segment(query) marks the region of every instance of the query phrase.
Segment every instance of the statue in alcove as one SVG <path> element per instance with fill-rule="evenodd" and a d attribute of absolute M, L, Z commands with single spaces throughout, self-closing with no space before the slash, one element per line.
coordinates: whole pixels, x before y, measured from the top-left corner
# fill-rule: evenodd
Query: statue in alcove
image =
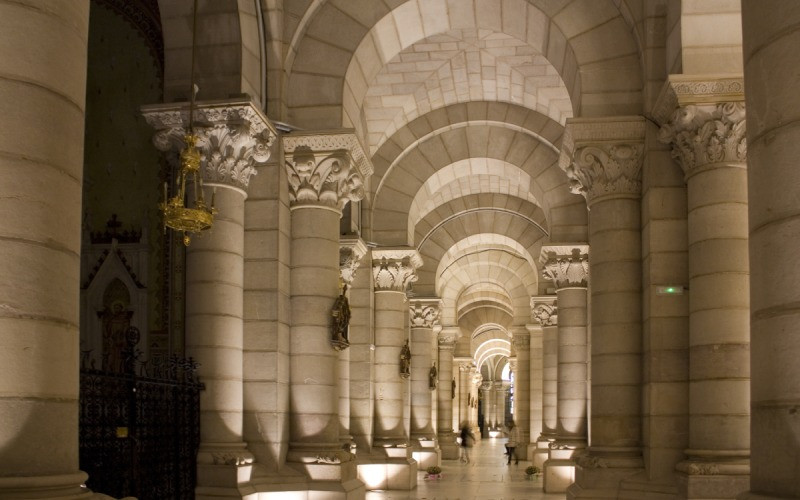
<path fill-rule="evenodd" d="M 400 355 L 400 375 L 402 378 L 406 378 L 410 377 L 410 370 L 411 354 L 408 341 L 407 339 L 401 350 Z"/>
<path fill-rule="evenodd" d="M 104 371 L 122 371 L 123 353 L 126 347 L 126 333 L 131 324 L 131 319 L 133 312 L 126 309 L 125 305 L 120 301 L 116 301 L 97 314 L 102 319 L 103 345 L 103 360 L 102 367 Z"/>

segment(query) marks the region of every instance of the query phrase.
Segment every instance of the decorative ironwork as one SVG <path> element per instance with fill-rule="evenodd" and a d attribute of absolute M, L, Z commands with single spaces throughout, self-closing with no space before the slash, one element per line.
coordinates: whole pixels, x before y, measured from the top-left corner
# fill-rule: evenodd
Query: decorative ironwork
<path fill-rule="evenodd" d="M 137 347 L 140 336 L 137 328 L 131 327 L 126 332 L 126 346 L 119 371 L 102 371 L 88 365 L 91 351 L 83 351 L 81 359 L 80 394 L 80 468 L 90 475 L 86 485 L 94 491 L 116 497 L 134 496 L 141 500 L 193 500 L 196 481 L 196 459 L 199 442 L 199 397 L 204 385 L 197 380 L 197 363 L 191 358 L 157 356 L 148 361 L 142 361 L 141 352 Z"/>

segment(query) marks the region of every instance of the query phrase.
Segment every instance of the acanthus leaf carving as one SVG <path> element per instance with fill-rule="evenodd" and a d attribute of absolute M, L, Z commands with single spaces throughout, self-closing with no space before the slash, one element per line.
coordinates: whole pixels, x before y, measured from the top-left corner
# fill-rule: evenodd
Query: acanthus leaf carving
<path fill-rule="evenodd" d="M 745 107 L 743 102 L 727 102 L 714 104 L 693 104 L 684 106 L 675 110 L 669 122 L 659 130 L 659 141 L 672 145 L 672 155 L 682 167 L 685 174 L 689 175 L 697 168 L 713 163 L 730 162 L 745 165 L 747 152 Z"/>
<path fill-rule="evenodd" d="M 440 300 L 415 299 L 410 302 L 409 308 L 410 314 L 409 319 L 411 328 L 432 328 L 438 322 L 440 314 Z"/>
<path fill-rule="evenodd" d="M 562 246 L 542 247 L 540 261 L 543 266 L 542 274 L 544 278 L 552 281 L 557 289 L 572 287 L 587 287 L 589 276 L 588 246 L 584 245 Z"/>
<path fill-rule="evenodd" d="M 191 124 L 198 141 L 197 146 L 201 154 L 201 167 L 204 181 L 246 190 L 252 175 L 256 174 L 255 165 L 269 160 L 273 143 L 277 136 L 277 132 L 267 118 L 250 101 L 232 101 L 221 103 L 198 103 Z M 148 124 L 157 130 L 152 140 L 157 149 L 164 151 L 179 151 L 185 147 L 184 140 L 190 122 L 188 108 L 184 103 L 179 106 L 169 105 L 143 106 L 142 112 Z"/>
<path fill-rule="evenodd" d="M 555 326 L 558 324 L 557 305 L 545 303 L 536 303 L 532 310 L 532 317 L 538 321 L 543 327 L 548 326 Z"/>
<path fill-rule="evenodd" d="M 343 283 L 350 286 L 355 278 L 356 271 L 360 265 L 361 261 L 366 254 L 367 248 L 362 240 L 357 239 L 346 239 L 340 240 L 340 257 L 339 261 L 340 269 L 340 275 Z"/>
<path fill-rule="evenodd" d="M 352 158 L 347 150 L 339 150 L 321 153 L 315 152 L 306 146 L 301 146 L 296 149 L 291 157 L 287 156 L 286 164 L 290 201 L 293 205 L 318 204 L 336 208 L 340 210 L 350 201 L 360 201 L 364 195 L 363 179 L 358 171 L 352 167 Z"/>
<path fill-rule="evenodd" d="M 422 261 L 417 250 L 407 249 L 393 249 L 389 250 L 373 250 L 372 256 L 373 260 L 373 274 L 375 291 L 393 291 L 406 292 L 409 285 L 419 279 L 415 271 L 422 265 Z"/>

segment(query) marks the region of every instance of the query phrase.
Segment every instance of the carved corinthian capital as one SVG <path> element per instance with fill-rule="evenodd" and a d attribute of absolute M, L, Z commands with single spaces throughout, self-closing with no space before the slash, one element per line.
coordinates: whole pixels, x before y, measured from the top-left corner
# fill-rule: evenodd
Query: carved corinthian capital
<path fill-rule="evenodd" d="M 746 161 L 746 130 L 745 107 L 743 102 L 727 102 L 715 104 L 687 105 L 675 110 L 669 122 L 663 126 L 659 132 L 659 140 L 672 145 L 672 155 L 679 163 L 688 177 L 698 168 L 713 163 L 738 163 L 744 166 Z"/>
<path fill-rule="evenodd" d="M 437 298 L 432 298 L 428 299 L 422 298 L 416 298 L 411 300 L 409 305 L 410 313 L 410 324 L 411 328 L 433 328 L 439 319 L 441 306 L 441 300 Z"/>
<path fill-rule="evenodd" d="M 585 245 L 557 245 L 555 246 L 542 246 L 540 261 L 543 267 L 543 278 L 552 280 L 557 289 L 576 287 L 588 287 L 589 267 L 588 257 L 589 247 Z"/>
<path fill-rule="evenodd" d="M 744 101 L 744 84 L 741 76 L 670 75 L 653 109 L 653 117 L 662 127 L 659 133 L 659 140 L 672 145 L 672 155 L 679 163 L 688 177 L 699 168 L 712 163 L 735 163 L 742 167 L 746 165 L 746 125 Z"/>
<path fill-rule="evenodd" d="M 401 249 L 390 249 L 372 250 L 372 256 L 373 272 L 375 291 L 395 291 L 406 292 L 409 284 L 419 279 L 415 271 L 422 265 L 422 260 L 416 249 L 403 248 Z"/>
<path fill-rule="evenodd" d="M 288 182 L 290 202 L 293 207 L 305 205 L 322 205 L 341 210 L 350 201 L 359 201 L 365 196 L 364 182 L 373 173 L 373 168 L 366 156 L 363 148 L 352 130 L 347 129 L 334 132 L 324 132 L 308 134 L 298 133 L 286 135 L 282 138 Z"/>
<path fill-rule="evenodd" d="M 539 323 L 543 327 L 556 326 L 558 322 L 557 310 L 557 298 L 553 296 L 538 296 L 531 298 L 531 306 L 532 318 Z"/>
<path fill-rule="evenodd" d="M 568 119 L 565 132 L 559 163 L 570 179 L 570 190 L 575 194 L 582 194 L 590 205 L 598 198 L 609 196 L 639 196 L 641 189 L 641 169 L 643 158 L 645 127 L 645 119 L 639 116 L 625 117 Z"/>
<path fill-rule="evenodd" d="M 277 135 L 275 127 L 252 101 L 233 100 L 223 102 L 197 103 L 192 121 L 195 133 L 198 138 L 197 146 L 201 154 L 201 169 L 204 182 L 211 185 L 228 186 L 244 190 L 248 187 L 250 179 L 256 173 L 255 165 L 269 160 L 271 147 Z M 184 138 L 190 126 L 188 104 L 143 106 L 141 110 L 145 119 L 156 131 L 152 141 L 159 150 L 178 152 L 185 147 Z"/>
<path fill-rule="evenodd" d="M 359 238 L 342 238 L 340 241 L 340 275 L 344 284 L 350 286 L 354 280 L 356 271 L 360 264 L 362 259 L 366 254 L 367 248 L 364 242 Z"/>

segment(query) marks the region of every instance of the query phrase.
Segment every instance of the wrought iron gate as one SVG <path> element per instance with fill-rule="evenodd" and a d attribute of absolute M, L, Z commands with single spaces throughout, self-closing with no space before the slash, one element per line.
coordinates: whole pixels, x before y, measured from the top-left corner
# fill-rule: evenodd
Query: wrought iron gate
<path fill-rule="evenodd" d="M 140 500 L 193 499 L 196 480 L 196 458 L 199 441 L 199 392 L 204 387 L 196 378 L 196 363 L 176 357 L 154 359 L 149 362 L 140 362 L 140 351 L 136 348 L 139 338 L 139 331 L 130 327 L 126 333 L 126 347 L 123 352 L 118 367 L 111 366 L 112 371 L 102 371 L 88 365 L 89 353 L 83 352 L 80 377 L 80 468 L 90 475 L 86 485 L 96 492 L 116 497 L 135 496 Z"/>

